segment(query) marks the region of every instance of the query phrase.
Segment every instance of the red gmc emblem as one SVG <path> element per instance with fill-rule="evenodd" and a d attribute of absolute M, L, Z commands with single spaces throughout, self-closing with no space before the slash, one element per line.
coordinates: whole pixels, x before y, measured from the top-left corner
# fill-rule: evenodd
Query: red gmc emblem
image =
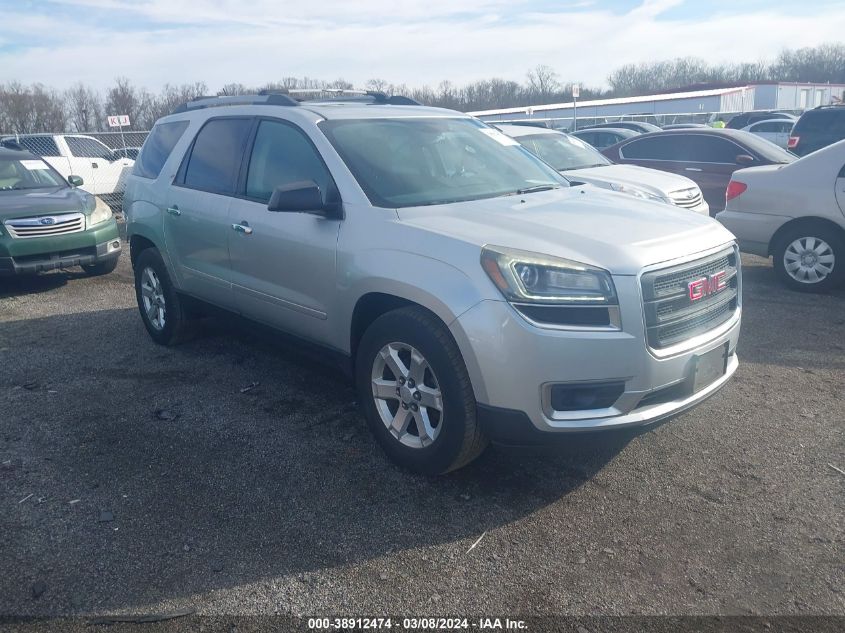
<path fill-rule="evenodd" d="M 696 301 L 727 288 L 726 275 L 726 271 L 720 271 L 715 274 L 692 281 L 688 283 L 688 292 L 690 301 Z"/>

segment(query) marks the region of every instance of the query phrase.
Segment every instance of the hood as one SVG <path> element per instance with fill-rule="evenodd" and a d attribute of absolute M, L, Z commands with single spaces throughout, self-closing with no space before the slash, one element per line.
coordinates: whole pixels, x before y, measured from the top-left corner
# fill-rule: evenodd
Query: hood
<path fill-rule="evenodd" d="M 634 165 L 615 164 L 606 166 L 569 170 L 562 172 L 566 177 L 590 183 L 600 187 L 609 188 L 611 183 L 635 186 L 646 190 L 651 193 L 665 197 L 671 192 L 698 186 L 695 182 L 686 177 L 676 174 Z"/>
<path fill-rule="evenodd" d="M 519 249 L 566 258 L 605 269 L 616 275 L 635 275 L 644 267 L 719 246 L 734 241 L 733 235 L 718 222 L 702 214 L 682 213 L 663 203 L 641 200 L 628 195 L 587 186 L 566 188 L 520 196 L 511 196 L 435 206 L 399 208 L 399 220 L 423 229 L 479 246 L 490 245 Z"/>
<path fill-rule="evenodd" d="M 0 220 L 16 218 L 72 212 L 82 212 L 84 203 L 84 197 L 89 194 L 83 191 L 68 187 L 32 190 L 22 191 L 0 191 Z"/>

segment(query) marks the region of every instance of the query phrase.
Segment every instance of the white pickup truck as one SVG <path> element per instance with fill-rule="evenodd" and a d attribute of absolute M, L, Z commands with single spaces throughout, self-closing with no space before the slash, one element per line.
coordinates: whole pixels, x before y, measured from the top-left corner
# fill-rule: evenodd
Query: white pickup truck
<path fill-rule="evenodd" d="M 90 136 L 75 134 L 28 134 L 3 137 L 2 142 L 15 142 L 35 154 L 39 155 L 65 178 L 71 175 L 80 176 L 83 180 L 82 189 L 101 197 L 110 204 L 114 202 L 112 198 L 122 196 L 124 181 L 134 164 L 133 160 L 119 155 L 99 140 Z"/>

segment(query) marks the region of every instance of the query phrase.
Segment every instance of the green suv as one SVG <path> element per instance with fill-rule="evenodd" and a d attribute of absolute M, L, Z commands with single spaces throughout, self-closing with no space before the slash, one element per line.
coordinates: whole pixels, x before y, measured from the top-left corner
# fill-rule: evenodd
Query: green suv
<path fill-rule="evenodd" d="M 33 273 L 78 265 L 89 275 L 107 274 L 115 269 L 122 249 L 116 222 L 109 207 L 98 198 L 78 188 L 83 180 L 77 176 L 69 176 L 67 181 L 41 158 L 24 150 L 6 146 L 0 148 L 0 276 Z"/>

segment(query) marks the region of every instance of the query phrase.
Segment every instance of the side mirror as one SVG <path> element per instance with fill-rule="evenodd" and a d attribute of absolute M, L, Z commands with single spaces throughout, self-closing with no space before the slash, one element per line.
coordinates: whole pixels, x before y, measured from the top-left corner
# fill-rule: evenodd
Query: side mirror
<path fill-rule="evenodd" d="M 73 187 L 78 187 L 83 185 L 84 181 L 80 176 L 74 175 L 69 175 L 67 178 L 68 183 Z"/>
<path fill-rule="evenodd" d="M 746 154 L 740 154 L 735 157 L 735 162 L 740 165 L 748 165 L 752 164 L 756 162 L 755 158 L 750 155 Z"/>
<path fill-rule="evenodd" d="M 324 202 L 321 190 L 314 181 L 301 181 L 279 186 L 274 189 L 268 204 L 268 210 L 272 212 L 302 212 L 334 217 L 339 209 L 339 203 Z"/>

